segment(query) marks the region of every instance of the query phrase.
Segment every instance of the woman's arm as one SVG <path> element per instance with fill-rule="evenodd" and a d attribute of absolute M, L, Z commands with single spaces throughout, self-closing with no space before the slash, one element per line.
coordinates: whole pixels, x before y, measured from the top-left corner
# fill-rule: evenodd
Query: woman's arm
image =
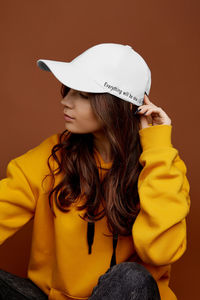
<path fill-rule="evenodd" d="M 39 145 L 32 149 L 31 149 L 24 154 L 10 161 L 7 166 L 6 177 L 0 180 L 0 245 L 4 242 L 25 224 L 34 216 L 35 210 L 39 196 L 42 191 L 42 180 L 49 172 L 47 164 L 47 159 L 51 152 L 51 148 L 58 142 L 58 135 L 54 134 L 43 141 Z"/>
<path fill-rule="evenodd" d="M 33 192 L 29 183 L 23 171 L 15 160 L 12 160 L 8 163 L 6 173 L 8 176 L 0 181 L 0 244 L 7 240 L 6 239 L 12 235 L 20 228 L 26 223 L 30 220 L 34 213 L 35 203 L 35 198 Z"/>
<path fill-rule="evenodd" d="M 133 239 L 136 251 L 143 261 L 155 265 L 164 265 L 172 263 L 176 261 L 182 256 L 186 249 L 186 218 L 190 208 L 189 183 L 186 176 L 187 169 L 184 163 L 179 156 L 178 150 L 173 147 L 171 143 L 171 135 L 172 125 L 157 125 L 144 128 L 139 131 L 141 143 L 143 149 L 139 161 L 143 167 L 138 180 L 138 191 L 140 199 L 140 205 L 141 209 L 133 225 L 132 231 Z"/>

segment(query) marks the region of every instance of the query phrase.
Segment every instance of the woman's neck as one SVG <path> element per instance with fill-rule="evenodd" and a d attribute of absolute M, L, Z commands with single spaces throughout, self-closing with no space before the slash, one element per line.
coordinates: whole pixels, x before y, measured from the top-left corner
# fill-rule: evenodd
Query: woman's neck
<path fill-rule="evenodd" d="M 102 132 L 97 132 L 93 133 L 94 137 L 94 143 L 95 147 L 101 156 L 104 162 L 107 163 L 111 161 L 112 160 L 111 155 L 111 147 L 109 142 L 104 133 L 101 131 Z"/>

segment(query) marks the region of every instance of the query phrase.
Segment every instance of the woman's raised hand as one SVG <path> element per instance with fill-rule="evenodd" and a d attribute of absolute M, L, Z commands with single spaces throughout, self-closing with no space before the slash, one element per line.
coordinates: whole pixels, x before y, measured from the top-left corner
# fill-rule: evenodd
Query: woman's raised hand
<path fill-rule="evenodd" d="M 137 114 L 140 114 L 140 129 L 148 127 L 151 127 L 147 124 L 149 124 L 147 117 L 147 116 L 151 116 L 152 122 L 152 126 L 165 124 L 170 125 L 171 125 L 171 120 L 168 116 L 163 110 L 162 108 L 158 107 L 151 102 L 146 94 L 144 96 L 144 105 L 139 106 L 138 109 Z"/>

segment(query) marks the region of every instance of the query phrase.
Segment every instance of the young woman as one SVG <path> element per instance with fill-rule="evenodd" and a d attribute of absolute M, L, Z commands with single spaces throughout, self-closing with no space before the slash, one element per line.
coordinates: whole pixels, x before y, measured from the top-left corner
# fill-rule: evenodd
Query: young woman
<path fill-rule="evenodd" d="M 57 300 L 72 299 L 109 300 L 113 299 L 170 300 L 178 299 L 169 287 L 171 264 L 178 260 L 186 250 L 186 218 L 190 208 L 189 183 L 186 176 L 186 166 L 171 142 L 171 120 L 161 107 L 156 106 L 148 97 L 151 82 L 150 71 L 140 55 L 127 45 L 104 43 L 88 49 L 69 63 L 47 60 L 38 60 L 38 66 L 44 70 L 51 71 L 61 83 L 62 104 L 65 117 L 65 130 L 61 133 L 53 134 L 38 145 L 24 154 L 10 161 L 7 167 L 7 177 L 0 181 L 0 240 L 1 244 L 33 217 L 33 228 L 32 245 L 27 278 L 22 278 L 1 269 L 0 273 L 0 299 L 53 299 Z"/>

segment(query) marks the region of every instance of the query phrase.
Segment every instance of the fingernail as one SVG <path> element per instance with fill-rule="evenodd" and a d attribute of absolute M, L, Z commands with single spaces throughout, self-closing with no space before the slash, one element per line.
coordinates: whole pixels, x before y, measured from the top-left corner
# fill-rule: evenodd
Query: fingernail
<path fill-rule="evenodd" d="M 138 109 L 133 113 L 135 114 L 141 110 L 142 109 Z"/>

